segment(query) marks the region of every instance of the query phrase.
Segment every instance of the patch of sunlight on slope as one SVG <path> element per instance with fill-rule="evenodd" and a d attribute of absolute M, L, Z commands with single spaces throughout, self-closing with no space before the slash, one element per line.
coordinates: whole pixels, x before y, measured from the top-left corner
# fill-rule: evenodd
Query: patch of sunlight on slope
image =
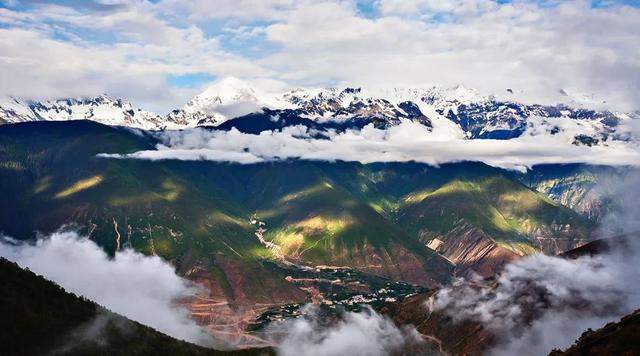
<path fill-rule="evenodd" d="M 382 215 L 386 214 L 386 211 L 379 203 L 371 202 L 370 201 L 369 206 L 373 209 L 378 213 Z"/>
<path fill-rule="evenodd" d="M 321 216 L 317 216 L 298 222 L 294 225 L 278 231 L 274 235 L 272 240 L 281 247 L 283 252 L 288 255 L 296 257 L 300 257 L 305 252 L 312 249 L 322 249 L 327 247 L 327 244 L 331 244 L 330 239 L 339 235 L 355 222 L 351 219 L 346 217 L 338 218 L 330 218 Z"/>
<path fill-rule="evenodd" d="M 295 226 L 301 227 L 305 229 L 316 230 L 325 230 L 332 234 L 337 234 L 343 231 L 345 228 L 353 223 L 352 219 L 344 218 L 332 218 L 317 216 L 312 218 L 298 222 Z"/>
<path fill-rule="evenodd" d="M 285 230 L 277 232 L 274 238 L 275 243 L 280 246 L 284 253 L 288 255 L 294 254 L 298 250 L 304 245 L 305 239 L 304 235 L 296 229 L 285 229 Z"/>
<path fill-rule="evenodd" d="M 493 206 L 488 206 L 488 216 L 493 227 L 499 231 L 507 233 L 510 232 L 517 233 L 517 229 L 511 226 L 505 218 L 503 214 Z"/>
<path fill-rule="evenodd" d="M 516 206 L 521 210 L 530 211 L 541 208 L 547 205 L 555 207 L 559 207 L 561 205 L 545 196 L 545 195 L 530 191 L 524 190 L 520 191 L 503 193 L 498 196 L 498 203 L 504 205 L 510 204 Z"/>
<path fill-rule="evenodd" d="M 402 198 L 402 202 L 403 206 L 407 206 L 417 204 L 428 198 L 459 193 L 481 193 L 482 191 L 478 184 L 471 182 L 465 182 L 458 180 L 454 180 L 443 185 L 434 191 L 431 189 L 427 189 L 411 193 Z"/>
<path fill-rule="evenodd" d="M 165 191 L 162 195 L 164 200 L 169 201 L 174 201 L 179 197 L 183 190 L 183 188 L 174 182 L 169 180 L 163 181 L 162 188 L 166 190 Z"/>
<path fill-rule="evenodd" d="M 49 188 L 51 184 L 51 176 L 47 176 L 37 181 L 36 185 L 34 189 L 34 194 L 39 194 L 43 192 Z"/>
<path fill-rule="evenodd" d="M 150 192 L 134 195 L 129 195 L 125 197 L 115 197 L 109 200 L 109 204 L 113 206 L 140 205 L 139 204 L 156 201 L 163 201 L 172 202 L 177 200 L 183 192 L 185 188 L 170 180 L 167 180 L 162 183 L 163 190 L 159 192 Z"/>
<path fill-rule="evenodd" d="M 102 175 L 95 175 L 95 176 L 78 181 L 69 187 L 57 193 L 54 197 L 58 199 L 65 198 L 79 192 L 93 187 L 101 183 L 103 179 Z"/>
<path fill-rule="evenodd" d="M 409 194 L 403 198 L 403 202 L 407 205 L 414 204 L 418 203 L 423 200 L 427 197 L 434 191 L 431 190 L 425 190 L 417 192 L 413 192 Z"/>
<path fill-rule="evenodd" d="M 214 212 L 210 213 L 208 217 L 211 221 L 216 222 L 224 222 L 228 223 L 242 226 L 249 227 L 249 223 L 245 220 L 229 215 L 219 211 L 212 211 Z"/>
<path fill-rule="evenodd" d="M 277 259 L 277 256 L 269 249 L 261 245 L 260 246 L 256 245 L 245 249 L 244 253 L 249 256 L 260 259 L 275 260 Z"/>
<path fill-rule="evenodd" d="M 320 182 L 305 189 L 303 189 L 286 195 L 278 200 L 278 204 L 275 204 L 273 208 L 259 211 L 258 214 L 262 219 L 270 219 L 286 214 L 289 206 L 300 202 L 304 202 L 308 199 L 326 196 L 326 193 L 334 192 L 334 188 L 329 182 Z M 338 203 L 345 205 L 348 202 L 340 201 L 332 201 L 331 204 Z M 329 202 L 325 202 L 324 204 Z"/>
<path fill-rule="evenodd" d="M 455 193 L 480 193 L 484 190 L 477 183 L 473 182 L 466 182 L 458 180 L 454 180 L 442 186 L 431 194 L 431 196 L 445 195 Z"/>
<path fill-rule="evenodd" d="M 397 211 L 401 206 L 402 201 L 391 198 L 383 197 L 378 197 L 374 199 L 368 201 L 368 205 L 372 208 L 378 213 L 384 216 L 387 216 Z"/>
<path fill-rule="evenodd" d="M 315 194 L 327 189 L 333 189 L 333 187 L 330 183 L 326 182 L 321 183 L 317 184 L 306 189 L 293 193 L 287 195 L 280 199 L 279 203 L 286 203 L 290 201 Z"/>

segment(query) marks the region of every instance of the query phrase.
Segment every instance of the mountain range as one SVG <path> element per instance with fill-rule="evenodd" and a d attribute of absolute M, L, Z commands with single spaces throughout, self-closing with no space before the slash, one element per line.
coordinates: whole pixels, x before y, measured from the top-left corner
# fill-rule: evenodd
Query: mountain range
<path fill-rule="evenodd" d="M 215 332 L 219 324 L 229 325 L 232 319 L 240 330 L 247 330 L 247 322 L 282 306 L 320 299 L 329 304 L 346 303 L 364 293 L 383 300 L 390 297 L 379 294 L 380 285 L 387 284 L 398 292 L 392 299 L 404 298 L 400 282 L 433 289 L 458 276 L 473 274 L 492 276 L 507 263 L 536 252 L 555 254 L 591 241 L 598 222 L 527 186 L 527 176 L 475 162 L 450 163 L 436 167 L 414 162 L 362 164 L 357 162 L 330 162 L 293 160 L 250 164 L 204 161 L 114 159 L 98 157 L 98 153 L 124 154 L 156 147 L 158 137 L 124 128 L 108 126 L 87 120 L 73 121 L 39 121 L 0 126 L 0 185 L 5 193 L 0 208 L 0 232 L 23 241 L 56 231 L 62 226 L 75 228 L 111 254 L 129 248 L 170 261 L 181 275 L 203 286 L 207 303 L 195 299 L 189 306 L 195 318 Z M 327 290 L 326 279 L 336 279 Z M 565 169 L 567 175 L 575 174 L 576 169 Z M 339 270 L 325 270 L 323 266 L 334 266 Z M 339 268 L 348 268 L 353 272 L 343 273 Z M 387 280 L 381 284 L 371 278 Z"/>
<path fill-rule="evenodd" d="M 11 123 L 47 120 L 70 120 L 87 119 L 110 125 L 120 125 L 148 130 L 181 129 L 198 126 L 235 127 L 244 132 L 253 133 L 262 129 L 271 129 L 300 124 L 322 129 L 336 129 L 361 128 L 369 124 L 382 128 L 395 125 L 404 119 L 418 122 L 430 128 L 434 125 L 445 130 L 455 137 L 478 139 L 509 139 L 519 137 L 527 130 L 533 134 L 544 132 L 552 135 L 570 130 L 576 144 L 594 145 L 608 140 L 634 140 L 629 133 L 616 130 L 618 126 L 640 116 L 638 112 L 626 113 L 593 109 L 602 106 L 602 103 L 587 102 L 567 96 L 567 103 L 551 105 L 528 104 L 517 100 L 509 88 L 499 95 L 483 96 L 475 90 L 459 86 L 451 88 L 430 87 L 426 88 L 304 88 L 275 93 L 264 92 L 239 79 L 227 78 L 217 82 L 187 102 L 182 108 L 173 110 L 163 116 L 139 109 L 125 99 L 114 99 L 106 95 L 90 98 L 70 98 L 42 101 L 33 101 L 10 97 L 0 100 L 0 123 Z M 262 120 L 262 124 L 247 129 L 243 122 L 248 119 L 255 121 Z"/>
<path fill-rule="evenodd" d="M 406 313 L 422 308 L 426 297 L 460 277 L 492 279 L 510 263 L 536 253 L 554 255 L 582 246 L 602 235 L 601 219 L 615 208 L 600 189 L 608 177 L 622 176 L 631 168 L 574 164 L 538 164 L 523 172 L 502 169 L 479 162 L 458 161 L 435 166 L 417 162 L 376 162 L 282 159 L 245 164 L 223 161 L 165 159 L 144 161 L 127 155 L 135 152 L 156 150 L 164 143 L 161 131 L 205 127 L 201 132 L 236 130 L 249 135 L 301 125 L 320 139 L 348 130 L 360 130 L 369 125 L 384 130 L 410 120 L 445 140 L 452 138 L 471 140 L 512 140 L 527 135 L 562 135 L 575 145 L 607 147 L 618 142 L 635 143 L 637 139 L 626 127 L 639 114 L 596 110 L 580 103 L 549 105 L 528 104 L 508 99 L 509 95 L 483 96 L 466 87 L 414 89 L 299 89 L 276 94 L 264 93 L 236 79 L 226 79 L 193 98 L 182 108 L 161 116 L 136 108 L 126 101 L 105 96 L 37 102 L 8 98 L 0 108 L 0 177 L 0 233 L 27 242 L 63 228 L 76 230 L 96 243 L 110 255 L 128 248 L 169 261 L 180 275 L 202 287 L 198 295 L 185 302 L 193 319 L 219 337 L 237 337 L 232 342 L 242 348 L 271 346 L 262 336 L 269 324 L 300 314 L 304 304 L 310 302 L 331 310 L 352 310 L 363 302 L 380 307 L 401 323 L 424 320 Z M 450 319 L 435 317 L 428 324 L 444 333 L 437 335 L 453 353 L 476 352 L 476 341 L 488 337 L 475 323 L 451 326 Z M 461 337 L 472 341 L 455 344 Z"/>

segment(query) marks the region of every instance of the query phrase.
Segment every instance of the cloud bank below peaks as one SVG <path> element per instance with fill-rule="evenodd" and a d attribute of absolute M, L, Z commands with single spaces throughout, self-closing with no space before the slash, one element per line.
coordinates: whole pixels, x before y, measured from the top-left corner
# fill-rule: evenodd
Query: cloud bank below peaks
<path fill-rule="evenodd" d="M 242 133 L 234 129 L 227 131 L 212 131 L 200 128 L 182 131 L 167 131 L 158 134 L 162 143 L 154 150 L 140 151 L 125 155 L 103 153 L 98 156 L 108 158 L 129 158 L 151 160 L 201 160 L 249 164 L 269 161 L 295 159 L 333 161 L 338 160 L 366 163 L 379 162 L 398 162 L 415 161 L 433 165 L 462 161 L 480 161 L 496 167 L 522 170 L 537 164 L 584 163 L 606 165 L 633 165 L 640 161 L 640 147 L 633 141 L 606 140 L 594 146 L 578 145 L 573 144 L 576 128 L 568 127 L 559 133 L 553 135 L 546 131 L 542 121 L 532 124 L 521 137 L 508 140 L 465 139 L 461 132 L 443 123 L 434 122 L 433 130 L 411 120 L 403 120 L 400 124 L 384 130 L 369 125 L 358 131 L 350 130 L 341 133 L 329 132 L 325 138 L 317 138 L 313 132 L 302 126 L 287 127 L 280 131 L 264 131 L 257 135 Z"/>

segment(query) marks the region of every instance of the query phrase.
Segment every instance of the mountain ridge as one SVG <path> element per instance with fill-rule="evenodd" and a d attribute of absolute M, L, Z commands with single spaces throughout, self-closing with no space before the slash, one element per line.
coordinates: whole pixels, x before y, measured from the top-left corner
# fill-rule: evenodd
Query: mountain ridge
<path fill-rule="evenodd" d="M 509 139 L 521 136 L 525 130 L 533 128 L 553 134 L 570 128 L 572 122 L 582 127 L 576 133 L 575 144 L 597 144 L 610 138 L 621 140 L 634 139 L 625 133 L 617 133 L 617 127 L 627 120 L 640 117 L 639 113 L 626 113 L 595 109 L 595 106 L 573 101 L 567 103 L 551 105 L 528 104 L 506 95 L 481 95 L 475 90 L 459 86 L 451 88 L 433 87 L 398 87 L 368 88 L 347 87 L 333 88 L 304 88 L 273 92 L 263 91 L 239 79 L 225 77 L 191 99 L 181 108 L 173 110 L 163 116 L 139 109 L 125 99 L 113 99 L 106 95 L 89 98 L 31 101 L 9 97 L 0 102 L 0 123 L 12 123 L 28 121 L 88 119 L 111 125 L 126 126 L 148 130 L 183 129 L 198 126 L 217 126 L 247 115 L 269 119 L 288 112 L 300 119 L 308 119 L 320 125 L 327 123 L 357 129 L 369 124 L 383 128 L 398 124 L 401 119 L 414 120 L 428 127 L 435 125 L 450 127 L 455 136 L 474 139 Z"/>
<path fill-rule="evenodd" d="M 254 355 L 273 354 L 272 350 L 262 349 L 227 352 L 207 348 L 173 338 L 144 325 L 112 312 L 89 300 L 66 291 L 58 285 L 0 256 L 0 275 L 3 285 L 0 295 L 0 308 L 2 315 L 0 322 L 3 331 L 0 337 L 0 353 L 7 355 L 45 354 L 64 355 L 110 354 L 115 355 L 143 355 L 152 353 L 158 355 L 226 355 L 231 354 Z"/>

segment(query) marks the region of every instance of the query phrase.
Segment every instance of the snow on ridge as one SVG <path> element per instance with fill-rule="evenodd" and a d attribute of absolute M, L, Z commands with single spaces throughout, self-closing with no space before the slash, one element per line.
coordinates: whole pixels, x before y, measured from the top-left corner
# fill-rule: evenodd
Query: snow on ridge
<path fill-rule="evenodd" d="M 279 92 L 269 92 L 240 79 L 230 77 L 218 80 L 187 102 L 182 108 L 174 110 L 164 117 L 136 108 L 128 101 L 103 95 L 92 98 L 76 98 L 41 101 L 28 101 L 9 97 L 0 101 L 0 124 L 27 121 L 88 119 L 111 125 L 129 126 L 148 130 L 179 129 L 205 125 L 218 125 L 222 122 L 267 108 L 272 109 L 297 109 L 301 116 L 320 122 L 333 120 L 337 121 L 367 115 L 396 121 L 407 114 L 405 103 L 411 103 L 436 126 L 458 133 L 461 126 L 468 136 L 470 129 L 477 130 L 473 135 L 483 134 L 492 130 L 513 130 L 513 120 L 528 121 L 528 116 L 537 114 L 529 111 L 526 105 L 511 98 L 514 91 L 509 89 L 498 95 L 484 95 L 473 89 L 460 85 L 453 87 L 440 87 L 380 86 L 374 87 L 294 88 Z M 582 108 L 598 102 L 593 96 L 579 95 L 574 91 L 565 91 L 570 106 L 556 106 L 560 111 L 566 108 Z M 639 114 L 610 113 L 613 117 L 624 121 Z M 484 110 L 479 120 L 474 112 L 468 113 L 470 107 L 474 110 Z M 518 130 L 523 131 L 523 124 L 518 124 Z M 565 111 L 562 116 L 567 116 L 572 111 Z M 524 115 L 517 110 L 528 110 Z"/>
<path fill-rule="evenodd" d="M 10 123 L 32 121 L 56 121 L 79 120 L 90 120 L 109 125 L 116 125 L 127 126 L 144 129 L 161 129 L 163 119 L 156 114 L 136 108 L 128 101 L 121 99 L 113 99 L 104 94 L 91 98 L 73 98 L 37 101 L 27 100 L 11 97 L 4 98 L 0 103 L 0 122 Z"/>

